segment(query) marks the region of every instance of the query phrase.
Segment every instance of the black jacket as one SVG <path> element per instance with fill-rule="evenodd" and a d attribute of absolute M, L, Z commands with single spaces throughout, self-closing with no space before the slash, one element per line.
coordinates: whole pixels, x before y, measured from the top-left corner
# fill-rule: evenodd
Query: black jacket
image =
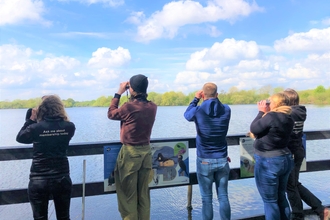
<path fill-rule="evenodd" d="M 256 137 L 254 144 L 256 154 L 265 157 L 272 157 L 279 156 L 291 153 L 287 146 L 289 141 L 290 135 L 292 131 L 294 122 L 293 121 L 290 114 L 288 114 L 277 112 L 269 112 L 263 117 L 264 112 L 259 112 L 257 116 L 251 124 L 250 126 L 250 130 Z"/>
<path fill-rule="evenodd" d="M 293 106 L 291 106 L 292 112 L 291 111 L 291 116 L 294 121 L 294 126 L 290 136 L 290 140 L 288 146 L 288 148 L 292 151 L 297 150 L 295 149 L 303 147 L 302 142 L 303 131 L 304 123 L 306 119 L 307 115 L 305 106 L 297 105 Z"/>
<path fill-rule="evenodd" d="M 65 175 L 69 175 L 69 164 L 67 156 L 67 150 L 69 146 L 69 142 L 73 136 L 75 131 L 75 125 L 71 122 L 65 121 L 61 118 L 46 118 L 46 119 L 37 123 L 29 119 L 27 119 L 24 125 L 17 135 L 16 140 L 20 143 L 29 144 L 33 143 L 33 154 L 30 177 L 35 179 L 40 178 L 56 178 Z"/>

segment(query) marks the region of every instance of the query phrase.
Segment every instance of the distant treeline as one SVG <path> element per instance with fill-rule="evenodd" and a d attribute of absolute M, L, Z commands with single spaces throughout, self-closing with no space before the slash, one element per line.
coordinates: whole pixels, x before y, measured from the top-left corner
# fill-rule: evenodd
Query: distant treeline
<path fill-rule="evenodd" d="M 219 95 L 218 96 L 221 102 L 232 105 L 237 104 L 252 104 L 256 103 L 260 100 L 267 99 L 272 94 L 283 91 L 285 89 L 280 87 L 273 88 L 270 86 L 265 86 L 260 89 L 240 90 L 233 86 L 228 92 L 222 91 L 218 91 Z M 148 100 L 151 100 L 159 106 L 187 106 L 193 99 L 196 91 L 190 93 L 186 95 L 181 92 L 170 91 L 170 92 L 161 93 L 151 92 L 148 93 Z M 330 105 L 330 87 L 326 89 L 324 86 L 320 85 L 314 89 L 310 90 L 297 91 L 300 97 L 300 104 Z M 108 107 L 113 97 L 114 96 L 102 96 L 97 99 L 89 101 L 76 101 L 71 98 L 63 101 L 66 107 Z M 0 101 L 0 109 L 8 109 L 31 108 L 36 107 L 41 102 L 41 98 L 35 98 L 27 100 Z M 120 101 L 120 105 L 127 101 L 127 97 L 124 92 Z"/>

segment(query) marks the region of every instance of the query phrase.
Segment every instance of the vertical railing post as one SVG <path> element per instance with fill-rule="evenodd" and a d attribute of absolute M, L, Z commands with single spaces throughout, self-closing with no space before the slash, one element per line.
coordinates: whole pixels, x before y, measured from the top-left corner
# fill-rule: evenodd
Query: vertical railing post
<path fill-rule="evenodd" d="M 86 219 L 85 218 L 85 187 L 86 171 L 86 161 L 84 158 L 83 163 L 83 176 L 82 191 L 82 220 Z"/>
<path fill-rule="evenodd" d="M 187 208 L 188 210 L 192 210 L 192 185 L 188 185 L 188 189 L 187 198 L 188 202 L 187 200 Z"/>

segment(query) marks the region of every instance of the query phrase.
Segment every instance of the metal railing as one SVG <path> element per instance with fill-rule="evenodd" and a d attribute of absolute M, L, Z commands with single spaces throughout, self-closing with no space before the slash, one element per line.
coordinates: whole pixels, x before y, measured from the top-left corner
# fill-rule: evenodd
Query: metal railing
<path fill-rule="evenodd" d="M 71 144 L 67 154 L 70 157 L 88 155 L 98 155 L 103 154 L 103 147 L 106 146 L 117 145 L 121 142 L 98 142 L 95 143 Z M 0 147 L 0 161 L 7 161 L 28 159 L 32 159 L 32 145 L 27 146 Z M 72 198 L 83 196 L 83 190 L 85 196 L 90 196 L 116 193 L 114 192 L 104 192 L 104 184 L 103 180 L 98 182 L 89 182 L 84 185 L 84 191 L 82 183 L 73 185 L 72 194 Z M 4 189 L 0 190 L 0 205 L 28 203 L 27 188 L 22 189 Z M 309 172 L 330 170 L 330 159 L 326 160 L 310 161 L 307 162 L 307 170 L 303 172 Z M 306 131 L 306 140 L 313 140 L 330 139 L 330 130 L 322 130 L 318 131 Z M 152 139 L 151 143 L 174 141 L 180 142 L 183 141 L 188 141 L 189 148 L 195 148 L 195 138 L 173 138 L 169 139 Z M 183 185 L 188 185 L 188 208 L 191 203 L 191 186 L 197 184 L 198 185 L 196 173 L 189 173 L 190 182 Z M 227 136 L 228 146 L 239 145 L 239 139 L 247 136 L 243 135 L 231 135 Z M 240 175 L 240 168 L 233 168 L 230 172 L 230 180 L 243 179 Z M 178 185 L 174 185 L 157 187 L 158 188 L 182 186 L 182 184 Z"/>

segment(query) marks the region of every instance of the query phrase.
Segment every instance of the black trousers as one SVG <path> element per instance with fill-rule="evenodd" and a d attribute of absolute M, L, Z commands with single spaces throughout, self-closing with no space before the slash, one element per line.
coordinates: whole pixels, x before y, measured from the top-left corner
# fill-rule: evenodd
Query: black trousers
<path fill-rule="evenodd" d="M 319 199 L 305 187 L 299 182 L 299 174 L 301 165 L 305 155 L 305 151 L 303 147 L 291 151 L 294 156 L 294 167 L 290 174 L 288 181 L 287 188 L 287 195 L 291 206 L 293 219 L 304 219 L 303 212 L 303 205 L 302 200 L 315 211 L 319 215 L 323 213 L 324 207 Z"/>
<path fill-rule="evenodd" d="M 48 220 L 48 204 L 50 199 L 53 199 L 56 213 L 57 220 L 70 220 L 70 205 L 72 186 L 72 182 L 70 176 L 67 175 L 59 178 L 41 179 L 30 179 L 28 189 L 28 195 L 31 206 L 33 212 L 33 216 L 35 220 Z"/>

